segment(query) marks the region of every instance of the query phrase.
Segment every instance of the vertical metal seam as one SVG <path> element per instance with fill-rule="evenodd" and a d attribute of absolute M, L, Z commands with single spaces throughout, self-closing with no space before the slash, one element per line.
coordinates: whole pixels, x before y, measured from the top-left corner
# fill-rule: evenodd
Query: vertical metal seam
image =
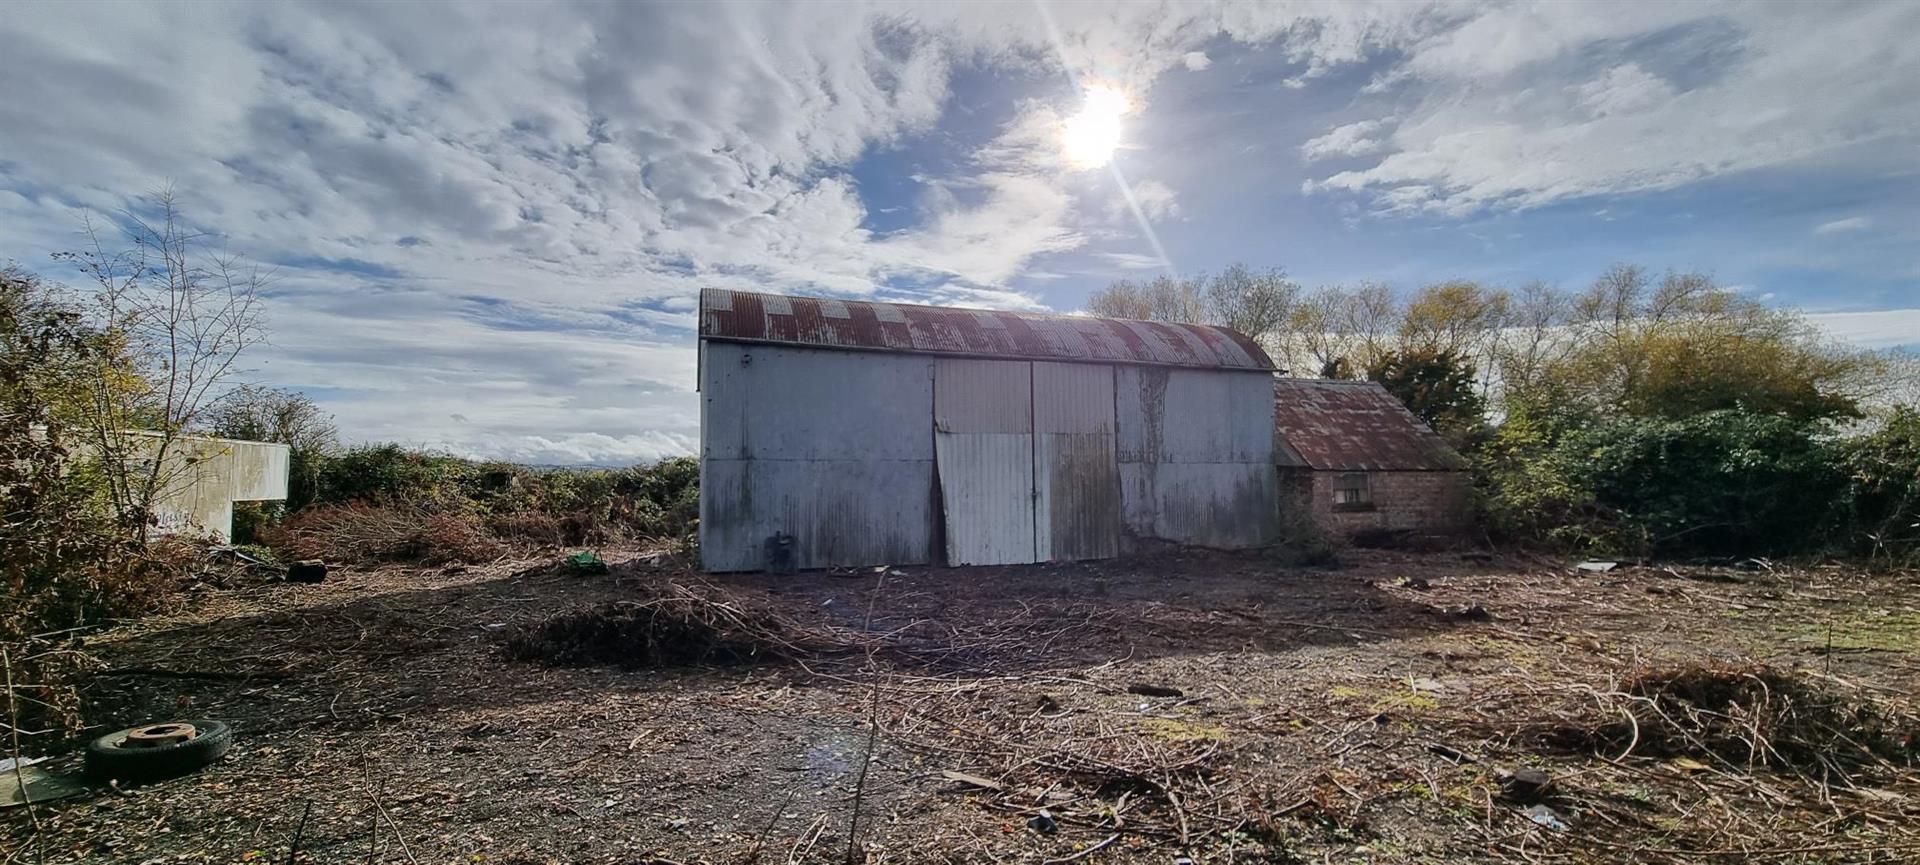
<path fill-rule="evenodd" d="M 1030 360 L 1027 364 L 1029 375 L 1029 408 L 1028 429 L 1030 441 L 1030 461 L 1029 480 L 1031 508 L 1031 538 L 1032 558 L 1037 563 L 1050 560 L 1041 558 L 1039 544 L 1040 499 L 1038 485 L 1038 475 L 1040 468 L 1039 440 L 1041 435 L 1037 421 L 1037 401 L 1035 395 L 1036 382 L 1035 363 Z M 1047 510 L 1051 511 L 1051 501 Z"/>

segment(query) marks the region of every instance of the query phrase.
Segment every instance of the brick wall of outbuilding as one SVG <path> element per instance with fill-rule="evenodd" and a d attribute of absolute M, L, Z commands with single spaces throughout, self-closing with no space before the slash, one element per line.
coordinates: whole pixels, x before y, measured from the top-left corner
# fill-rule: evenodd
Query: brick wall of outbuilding
<path fill-rule="evenodd" d="M 1441 534 L 1459 532 L 1471 527 L 1473 517 L 1469 474 L 1461 471 L 1367 471 L 1373 502 L 1372 510 L 1335 510 L 1335 481 L 1342 472 L 1282 468 L 1281 473 L 1282 508 L 1307 509 L 1318 525 L 1333 535 L 1349 535 L 1364 531 L 1385 531 Z"/>

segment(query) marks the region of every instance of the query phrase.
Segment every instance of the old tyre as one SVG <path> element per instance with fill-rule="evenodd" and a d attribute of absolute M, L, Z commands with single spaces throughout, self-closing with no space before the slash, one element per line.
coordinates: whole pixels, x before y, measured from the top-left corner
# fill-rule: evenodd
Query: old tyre
<path fill-rule="evenodd" d="M 135 781 L 159 779 L 188 773 L 214 762 L 231 749 L 232 731 L 224 722 L 200 719 L 143 725 L 118 731 L 93 739 L 88 745 L 85 760 L 87 773 L 97 779 Z"/>

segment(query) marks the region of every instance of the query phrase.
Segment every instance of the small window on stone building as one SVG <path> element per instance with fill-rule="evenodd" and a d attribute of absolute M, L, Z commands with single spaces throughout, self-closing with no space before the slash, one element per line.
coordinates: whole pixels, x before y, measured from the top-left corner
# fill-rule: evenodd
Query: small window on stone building
<path fill-rule="evenodd" d="M 1335 510 L 1371 510 L 1373 506 L 1368 474 L 1362 472 L 1337 474 L 1334 481 L 1333 494 L 1333 503 Z"/>

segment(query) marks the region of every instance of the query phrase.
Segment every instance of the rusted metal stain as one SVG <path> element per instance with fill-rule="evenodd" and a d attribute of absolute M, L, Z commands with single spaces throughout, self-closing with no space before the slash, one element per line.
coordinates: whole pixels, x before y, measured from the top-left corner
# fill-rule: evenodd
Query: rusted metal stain
<path fill-rule="evenodd" d="M 1112 557 L 1119 553 L 1120 521 L 1120 482 L 1111 433 L 1036 433 L 1040 471 L 1035 480 L 1040 490 L 1036 545 L 1049 560 L 1080 560 Z"/>
<path fill-rule="evenodd" d="M 701 294 L 700 337 L 715 339 L 760 340 L 835 348 L 957 354 L 1014 359 L 1100 361 L 1221 369 L 1272 370 L 1275 364 L 1257 344 L 1243 335 L 1219 327 L 1028 313 L 991 312 L 954 308 L 809 298 L 709 289 Z"/>
<path fill-rule="evenodd" d="M 1278 463 L 1334 471 L 1448 471 L 1463 468 L 1463 460 L 1435 432 L 1377 383 L 1290 378 L 1274 379 L 1275 428 L 1283 444 L 1279 452 Z"/>
<path fill-rule="evenodd" d="M 1117 432 L 1123 525 L 1130 537 L 1227 548 L 1255 547 L 1272 541 L 1277 529 L 1273 457 L 1272 406 L 1267 404 L 1271 378 L 1265 375 L 1161 368 L 1116 368 Z"/>

